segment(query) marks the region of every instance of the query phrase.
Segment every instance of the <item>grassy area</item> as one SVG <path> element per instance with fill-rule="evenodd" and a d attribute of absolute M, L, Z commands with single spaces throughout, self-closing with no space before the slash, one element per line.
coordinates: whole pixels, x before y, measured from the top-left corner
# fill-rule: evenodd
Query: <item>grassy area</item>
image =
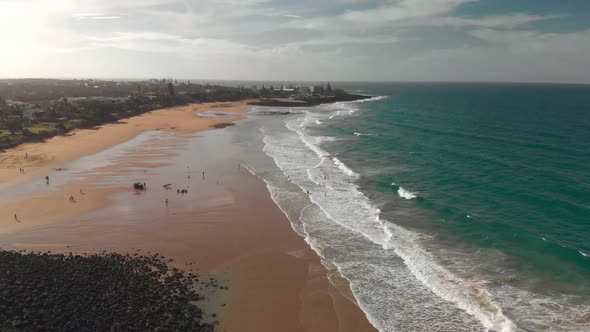
<path fill-rule="evenodd" d="M 69 130 L 80 127 L 81 125 L 84 121 L 83 119 L 73 119 L 66 121 L 64 124 L 67 130 Z"/>
<path fill-rule="evenodd" d="M 45 123 L 41 123 L 37 124 L 34 126 L 26 128 L 29 131 L 33 134 L 38 135 L 40 135 L 57 132 L 58 131 L 56 128 L 56 123 L 46 122 Z"/>
<path fill-rule="evenodd" d="M 31 140 L 31 137 L 35 138 L 39 138 L 50 137 L 55 135 L 59 133 L 59 131 L 56 127 L 57 123 L 46 122 L 42 123 L 38 123 L 33 126 L 25 128 L 21 131 L 17 131 L 13 133 L 9 130 L 0 130 L 0 149 L 15 146 L 24 142 Z"/>
<path fill-rule="evenodd" d="M 6 148 L 8 147 L 15 146 L 24 142 L 25 142 L 26 138 L 19 132 L 13 134 L 8 130 L 0 130 L 0 149 Z"/>

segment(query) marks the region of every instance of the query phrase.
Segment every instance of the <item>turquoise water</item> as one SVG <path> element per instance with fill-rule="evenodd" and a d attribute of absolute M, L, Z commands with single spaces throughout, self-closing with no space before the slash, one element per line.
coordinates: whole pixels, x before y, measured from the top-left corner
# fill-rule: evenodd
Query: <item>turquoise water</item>
<path fill-rule="evenodd" d="M 339 103 L 292 111 L 288 116 L 253 115 L 248 125 L 257 124 L 264 153 L 271 157 L 278 170 L 262 164 L 254 169 L 267 183 L 273 197 L 293 222 L 294 227 L 323 258 L 325 265 L 336 270 L 349 280 L 354 295 L 372 323 L 382 331 L 431 330 L 448 331 L 513 330 L 590 331 L 590 139 L 590 86 L 490 84 L 350 84 L 342 88 L 380 97 L 363 102 Z"/>
<path fill-rule="evenodd" d="M 422 209 L 432 214 L 427 218 L 408 220 L 421 228 L 434 229 L 461 244 L 485 250 L 496 249 L 506 254 L 523 274 L 538 281 L 563 283 L 573 292 L 588 292 L 590 284 L 590 258 L 583 255 L 590 255 L 590 86 L 520 85 L 393 85 L 370 88 L 367 92 L 391 97 L 379 102 L 361 104 L 362 112 L 357 116 L 331 125 L 329 129 L 336 135 L 349 136 L 355 132 L 369 134 L 342 144 L 334 144 L 328 149 L 353 168 L 365 169 L 370 172 L 363 180 L 365 190 L 373 190 L 388 195 L 402 187 L 407 190 L 419 193 L 409 208 Z M 397 209 L 394 203 L 382 210 Z"/>

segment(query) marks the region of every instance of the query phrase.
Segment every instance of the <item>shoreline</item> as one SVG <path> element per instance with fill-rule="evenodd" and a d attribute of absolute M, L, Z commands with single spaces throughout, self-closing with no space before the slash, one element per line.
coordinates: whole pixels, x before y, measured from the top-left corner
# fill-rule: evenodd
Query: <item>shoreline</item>
<path fill-rule="evenodd" d="M 257 106 L 278 107 L 310 107 L 325 104 L 340 102 L 349 102 L 374 98 L 377 96 L 362 95 L 352 94 L 346 93 L 342 95 L 338 95 L 330 97 L 325 97 L 303 98 L 302 100 L 292 99 L 261 99 L 257 101 L 249 102 L 249 105 Z"/>
<path fill-rule="evenodd" d="M 65 135 L 55 136 L 42 142 L 25 143 L 0 152 L 0 188 L 4 188 L 18 183 L 27 181 L 36 176 L 53 168 L 61 168 L 71 161 L 109 148 L 115 145 L 128 141 L 144 131 L 157 130 L 174 133 L 190 133 L 210 129 L 216 129 L 215 125 L 237 121 L 245 118 L 240 113 L 247 113 L 247 103 L 252 100 L 245 100 L 233 103 L 223 102 L 204 103 L 153 110 L 127 119 L 123 122 L 112 123 L 99 126 L 93 129 L 76 129 Z M 201 113 L 208 111 L 217 111 L 229 113 L 236 113 L 236 117 L 202 117 L 200 122 L 192 121 L 195 117 L 192 113 Z M 25 174 L 19 174 L 17 170 L 21 167 L 25 169 Z M 83 151 L 77 146 L 85 145 Z"/>
<path fill-rule="evenodd" d="M 98 174 L 85 174 L 87 181 L 70 183 L 72 188 L 61 188 L 55 193 L 40 196 L 56 196 L 45 203 L 34 202 L 38 195 L 20 200 L 17 205 L 47 207 L 49 211 L 38 208 L 40 215 L 52 215 L 51 209 L 68 210 L 70 214 L 56 218 L 62 222 L 48 221 L 32 228 L 16 230 L 0 235 L 3 244 L 15 249 L 51 250 L 55 252 L 105 250 L 122 253 L 136 247 L 149 252 L 158 252 L 179 262 L 192 261 L 203 271 L 211 273 L 227 270 L 229 278 L 229 290 L 226 295 L 221 323 L 228 331 L 242 330 L 325 331 L 370 331 L 374 330 L 359 307 L 332 285 L 319 258 L 301 237 L 291 229 L 291 225 L 260 180 L 244 171 L 238 172 L 225 159 L 217 160 L 227 147 L 205 137 L 219 137 L 217 130 L 193 140 L 195 128 L 180 120 L 185 127 L 161 126 L 162 117 L 156 114 L 154 121 L 163 132 L 172 132 L 179 143 L 156 140 L 127 153 L 119 165 L 100 166 Z M 206 147 L 215 146 L 212 156 L 202 155 L 190 164 L 193 169 L 207 169 L 207 178 L 199 179 L 200 171 L 187 183 L 185 177 L 172 170 L 178 162 L 168 148 L 187 152 L 183 144 L 196 144 L 201 152 Z M 134 194 L 119 183 L 101 193 L 98 184 L 105 178 L 117 175 L 148 182 L 148 191 Z M 90 206 L 88 211 L 67 201 L 67 192 L 80 185 L 84 186 L 86 194 L 102 197 L 105 201 L 103 205 Z M 161 185 L 172 181 L 176 186 L 197 185 L 186 197 L 166 192 L 171 204 L 164 207 Z M 144 130 L 134 127 L 135 120 L 130 123 L 108 125 L 132 127 L 131 131 L 139 134 Z M 27 175 L 31 178 L 54 165 L 43 164 L 35 172 Z M 232 116 L 207 120 L 218 123 L 227 122 Z M 146 174 L 132 173 L 131 169 L 146 168 Z M 81 196 L 80 201 L 96 201 L 97 197 Z M 155 162 L 153 169 L 146 166 L 146 158 Z M 5 222 L 12 223 L 11 214 L 2 218 Z M 154 144 L 162 157 L 154 157 Z M 89 154 L 71 152 L 70 156 Z M 28 216 L 26 223 L 38 217 Z M 206 121 L 207 117 L 198 117 L 199 121 Z M 202 157 L 214 159 L 203 162 Z M 114 137 L 119 141 L 125 135 Z M 227 111 L 217 107 L 215 111 Z M 236 121 L 244 116 L 238 115 Z"/>

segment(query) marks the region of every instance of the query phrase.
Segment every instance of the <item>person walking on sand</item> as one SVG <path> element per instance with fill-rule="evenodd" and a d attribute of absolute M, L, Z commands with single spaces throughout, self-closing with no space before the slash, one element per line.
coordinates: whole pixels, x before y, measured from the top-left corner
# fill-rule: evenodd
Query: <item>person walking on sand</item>
<path fill-rule="evenodd" d="M 204 181 L 205 177 L 205 171 L 203 171 L 202 174 L 202 178 Z"/>
<path fill-rule="evenodd" d="M 166 198 L 165 201 L 166 206 L 168 206 L 168 198 Z"/>
<path fill-rule="evenodd" d="M 15 222 L 16 220 L 19 224 L 20 222 L 20 220 L 18 218 L 16 212 L 14 215 Z"/>
<path fill-rule="evenodd" d="M 49 177 L 48 176 L 44 177 L 46 178 L 46 184 L 49 184 Z"/>

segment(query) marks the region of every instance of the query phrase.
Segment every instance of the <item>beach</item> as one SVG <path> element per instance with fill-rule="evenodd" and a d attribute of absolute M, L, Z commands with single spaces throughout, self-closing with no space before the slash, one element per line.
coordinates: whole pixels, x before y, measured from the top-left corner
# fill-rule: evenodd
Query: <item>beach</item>
<path fill-rule="evenodd" d="M 157 253 L 171 259 L 169 264 L 180 269 L 191 270 L 216 278 L 221 286 L 204 305 L 213 319 L 219 322 L 218 331 L 374 331 L 373 327 L 356 304 L 346 281 L 335 276 L 332 284 L 319 257 L 293 229 L 289 220 L 271 198 L 264 182 L 249 171 L 239 156 L 240 146 L 235 144 L 225 129 L 206 130 L 245 119 L 248 101 L 233 103 L 215 103 L 197 104 L 154 111 L 95 129 L 76 130 L 69 135 L 51 138 L 45 142 L 26 144 L 0 153 L 0 246 L 5 249 L 61 252 L 92 253 L 104 250 L 123 253 L 139 250 L 143 253 Z M 135 182 L 146 183 L 147 191 L 135 191 L 132 186 Z M 25 168 L 25 174 L 20 174 L 18 168 Z"/>

